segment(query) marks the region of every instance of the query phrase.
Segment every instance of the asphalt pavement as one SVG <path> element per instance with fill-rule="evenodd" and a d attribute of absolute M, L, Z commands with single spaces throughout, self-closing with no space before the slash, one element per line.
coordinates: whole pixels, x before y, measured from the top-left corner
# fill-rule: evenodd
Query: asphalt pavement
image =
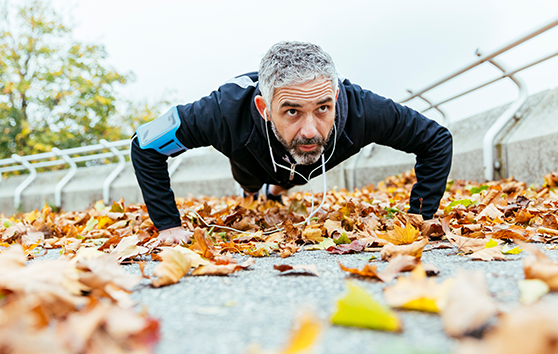
<path fill-rule="evenodd" d="M 232 354 L 249 353 L 249 346 L 257 345 L 266 351 L 280 350 L 285 345 L 296 317 L 304 310 L 312 311 L 327 324 L 334 311 L 336 301 L 345 294 L 347 280 L 351 279 L 361 285 L 379 302 L 384 302 L 383 289 L 396 281 L 386 284 L 378 281 L 353 278 L 339 268 L 338 261 L 349 267 L 362 267 L 372 255 L 379 258 L 379 253 L 364 252 L 346 255 L 331 255 L 324 251 L 302 251 L 282 260 L 277 254 L 264 258 L 257 258 L 255 264 L 248 269 L 228 276 L 189 276 L 182 278 L 179 283 L 161 288 L 153 288 L 146 278 L 131 295 L 138 303 L 138 308 L 146 307 L 150 315 L 161 320 L 162 338 L 156 350 L 158 354 L 189 353 L 204 354 L 215 353 Z M 327 354 L 356 353 L 449 353 L 457 346 L 457 341 L 445 335 L 439 315 L 412 311 L 397 311 L 403 323 L 403 332 L 391 333 L 357 328 L 327 325 L 317 343 L 315 353 Z M 519 290 L 516 282 L 524 278 L 522 259 L 526 256 L 524 252 L 518 255 L 506 256 L 509 261 L 495 261 L 491 262 L 473 261 L 464 256 L 456 255 L 454 249 L 427 250 L 428 245 L 422 257 L 423 262 L 434 263 L 441 271 L 437 278 L 441 281 L 446 278 L 455 276 L 460 269 L 471 270 L 480 270 L 485 274 L 490 291 L 504 312 L 519 306 Z M 279 264 L 315 264 L 320 276 L 282 276 L 272 267 Z M 544 244 L 537 245 L 554 260 L 558 257 L 558 251 L 544 249 Z M 544 296 L 542 300 L 558 303 L 558 295 L 551 293 Z M 124 265 L 127 271 L 140 274 L 138 264 Z M 157 262 L 146 262 L 146 273 L 151 274 Z M 377 262 L 379 271 L 386 266 L 387 262 Z"/>

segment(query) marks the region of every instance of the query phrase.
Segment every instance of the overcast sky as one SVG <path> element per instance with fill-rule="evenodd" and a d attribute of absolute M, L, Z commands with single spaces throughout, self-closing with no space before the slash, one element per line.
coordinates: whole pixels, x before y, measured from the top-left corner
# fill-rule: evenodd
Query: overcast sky
<path fill-rule="evenodd" d="M 123 90 L 128 98 L 154 100 L 165 97 L 178 104 L 191 102 L 209 93 L 231 77 L 256 69 L 263 54 L 274 43 L 283 40 L 309 41 L 318 44 L 332 55 L 340 73 L 354 82 L 381 95 L 400 100 L 408 96 L 406 89 L 418 90 L 474 61 L 476 48 L 486 54 L 558 17 L 558 0 L 417 0 L 319 1 L 289 0 L 278 1 L 252 0 L 157 0 L 52 0 L 61 12 L 72 16 L 77 39 L 105 44 L 109 56 L 108 63 L 121 72 L 134 72 L 136 81 Z M 514 99 L 518 89 L 506 81 L 445 107 L 453 121 Z M 558 49 L 558 28 L 555 28 L 499 59 L 512 69 Z M 554 58 L 520 75 L 527 83 L 530 94 L 558 86 L 558 58 Z M 497 74 L 495 69 L 484 67 L 450 85 L 446 85 L 427 96 L 434 100 L 442 99 L 461 89 Z M 427 115 L 437 119 L 436 112 Z M 409 105 L 420 108 L 419 103 Z"/>

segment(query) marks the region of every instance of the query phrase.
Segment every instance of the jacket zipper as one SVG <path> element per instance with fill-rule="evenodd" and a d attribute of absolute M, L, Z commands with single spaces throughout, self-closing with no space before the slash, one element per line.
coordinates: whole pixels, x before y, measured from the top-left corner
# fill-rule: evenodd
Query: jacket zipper
<path fill-rule="evenodd" d="M 283 160 L 289 164 L 290 164 L 291 168 L 290 167 L 290 172 L 289 181 L 292 181 L 294 177 L 295 170 L 297 163 L 292 163 L 289 158 L 288 155 L 285 155 L 283 158 Z"/>

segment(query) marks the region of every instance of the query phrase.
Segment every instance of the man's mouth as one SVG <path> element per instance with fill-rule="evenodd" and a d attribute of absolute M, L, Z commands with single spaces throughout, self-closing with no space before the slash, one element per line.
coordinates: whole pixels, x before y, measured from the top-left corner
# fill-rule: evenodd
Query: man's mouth
<path fill-rule="evenodd" d="M 317 146 L 317 144 L 313 144 L 311 145 L 298 145 L 298 148 L 303 151 L 305 152 L 309 152 L 314 150 Z"/>

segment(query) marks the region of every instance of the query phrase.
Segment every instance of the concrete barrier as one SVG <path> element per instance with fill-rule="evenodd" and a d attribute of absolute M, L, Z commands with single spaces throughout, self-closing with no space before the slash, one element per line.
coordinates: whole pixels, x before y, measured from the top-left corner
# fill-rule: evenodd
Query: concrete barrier
<path fill-rule="evenodd" d="M 497 177 L 513 176 L 528 183 L 543 184 L 542 174 L 558 170 L 558 88 L 531 95 L 520 110 L 520 118 L 510 122 L 496 139 L 495 155 L 500 164 Z M 171 185 L 177 197 L 191 194 L 195 196 L 206 195 L 224 196 L 239 193 L 238 187 L 233 179 L 227 158 L 213 149 L 205 156 L 185 156 L 184 160 L 173 176 Z M 504 105 L 449 125 L 454 138 L 454 155 L 450 178 L 483 181 L 482 141 L 484 134 L 508 105 Z M 388 176 L 401 173 L 413 167 L 415 160 L 414 156 L 383 146 L 376 145 L 369 156 L 361 156 L 356 170 L 356 186 L 379 182 Z M 111 165 L 78 168 L 76 176 L 64 187 L 62 195 L 62 207 L 66 210 L 82 210 L 102 198 L 103 181 L 115 167 Z M 54 187 L 63 177 L 67 171 L 40 172 L 36 179 L 23 193 L 19 210 L 27 211 L 42 207 L 45 203 L 54 204 Z M 111 199 L 118 200 L 122 197 L 129 203 L 139 203 L 143 202 L 131 164 L 129 162 L 111 186 Z M 327 188 L 353 188 L 355 156 L 327 173 Z M 14 190 L 27 176 L 13 176 L 0 181 L 0 214 L 11 215 L 16 211 L 13 200 Z M 314 193 L 322 190 L 322 177 L 311 180 Z M 303 190 L 309 186 L 297 189 Z"/>

